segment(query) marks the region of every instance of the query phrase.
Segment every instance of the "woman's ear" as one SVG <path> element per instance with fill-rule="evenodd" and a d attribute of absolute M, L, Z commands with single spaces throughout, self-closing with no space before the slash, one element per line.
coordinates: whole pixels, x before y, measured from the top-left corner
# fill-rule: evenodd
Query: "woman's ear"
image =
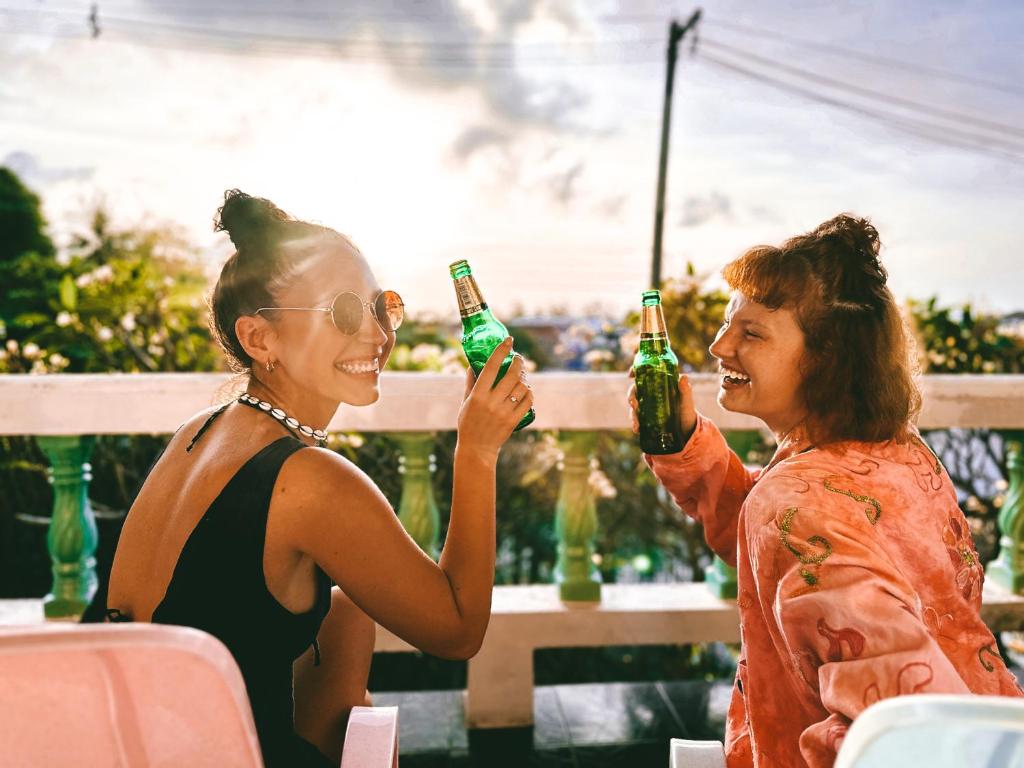
<path fill-rule="evenodd" d="M 266 319 L 258 315 L 240 315 L 235 322 L 235 332 L 240 344 L 253 361 L 253 367 L 259 366 L 263 367 L 270 363 L 276 362 L 276 356 L 273 351 L 273 347 L 277 339 L 277 335 L 271 323 Z"/>

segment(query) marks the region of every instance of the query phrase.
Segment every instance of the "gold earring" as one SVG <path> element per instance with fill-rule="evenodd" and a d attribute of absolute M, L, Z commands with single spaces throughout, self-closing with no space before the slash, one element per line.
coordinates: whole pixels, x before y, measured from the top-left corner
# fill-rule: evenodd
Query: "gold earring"
<path fill-rule="evenodd" d="M 273 373 L 275 369 L 276 365 L 272 360 L 268 360 L 265 366 L 267 373 Z"/>

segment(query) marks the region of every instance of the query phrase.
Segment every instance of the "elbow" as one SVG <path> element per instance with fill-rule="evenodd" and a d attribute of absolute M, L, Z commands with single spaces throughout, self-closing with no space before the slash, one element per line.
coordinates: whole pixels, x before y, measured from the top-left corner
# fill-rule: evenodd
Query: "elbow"
<path fill-rule="evenodd" d="M 478 653 L 483 643 L 486 627 L 477 630 L 461 627 L 436 644 L 435 648 L 428 650 L 433 655 L 452 661 L 467 661 Z"/>
<path fill-rule="evenodd" d="M 467 661 L 476 655 L 482 646 L 483 638 L 482 633 L 479 637 L 463 639 L 459 639 L 443 648 L 437 655 L 445 659 L 455 661 Z"/>

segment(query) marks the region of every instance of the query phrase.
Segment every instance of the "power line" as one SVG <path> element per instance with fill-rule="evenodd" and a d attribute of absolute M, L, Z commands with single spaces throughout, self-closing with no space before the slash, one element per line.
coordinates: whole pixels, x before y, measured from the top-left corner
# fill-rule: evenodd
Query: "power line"
<path fill-rule="evenodd" d="M 802 97 L 860 115 L 887 126 L 929 141 L 959 149 L 966 149 L 997 157 L 1024 166 L 1024 154 L 1017 154 L 992 145 L 987 137 L 972 136 L 961 139 L 949 137 L 948 133 L 964 133 L 922 121 L 904 118 L 837 99 L 747 68 L 706 53 L 701 53 L 698 60 L 707 62 L 720 68 L 747 78 Z"/>
<path fill-rule="evenodd" d="M 984 129 L 1024 137 L 1024 129 L 1014 126 L 985 119 L 972 114 L 936 107 L 899 96 L 875 90 L 789 65 L 772 58 L 759 55 L 737 47 L 710 40 L 703 36 L 700 43 L 742 57 L 820 84 L 846 91 L 889 104 L 893 104 L 944 119 L 968 123 Z"/>
<path fill-rule="evenodd" d="M 774 39 L 837 56 L 859 60 L 891 68 L 1010 93 L 1024 95 L 1024 86 L 965 74 L 945 69 L 880 55 L 831 43 L 824 43 L 761 27 L 755 27 L 720 19 L 708 19 L 712 25 L 743 34 L 755 36 L 761 39 Z"/>

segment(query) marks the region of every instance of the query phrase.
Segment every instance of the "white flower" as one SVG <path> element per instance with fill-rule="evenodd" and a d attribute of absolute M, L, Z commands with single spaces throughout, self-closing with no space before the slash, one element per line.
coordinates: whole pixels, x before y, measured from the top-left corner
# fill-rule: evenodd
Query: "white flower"
<path fill-rule="evenodd" d="M 113 338 L 113 330 L 106 326 L 100 328 L 97 332 L 97 336 L 98 340 L 105 342 Z"/>
<path fill-rule="evenodd" d="M 8 358 L 8 354 L 6 350 L 4 349 L 0 349 L 0 361 L 4 361 Z"/>
<path fill-rule="evenodd" d="M 639 347 L 640 338 L 638 333 L 625 333 L 620 337 L 619 342 L 620 349 L 623 354 L 633 357 L 636 353 Z"/>
<path fill-rule="evenodd" d="M 29 372 L 29 373 L 34 374 L 44 374 L 48 372 L 45 364 L 43 360 L 35 360 Z"/>
<path fill-rule="evenodd" d="M 56 324 L 60 327 L 66 327 L 74 322 L 73 314 L 62 310 L 56 317 Z"/>
<path fill-rule="evenodd" d="M 107 282 L 113 279 L 114 275 L 113 268 L 109 265 L 104 265 L 94 270 L 92 274 L 94 279 L 101 282 Z"/>
<path fill-rule="evenodd" d="M 147 348 L 149 354 L 155 357 L 163 356 L 165 350 L 161 346 L 154 344 L 150 344 Z"/>
<path fill-rule="evenodd" d="M 62 355 L 58 353 L 54 353 L 49 356 L 48 360 L 51 367 L 58 370 L 67 366 L 70 361 Z"/>
<path fill-rule="evenodd" d="M 438 346 L 433 344 L 422 343 L 417 345 L 410 351 L 410 360 L 417 365 L 423 365 L 434 361 L 440 357 L 441 350 Z"/>
<path fill-rule="evenodd" d="M 67 250 L 61 250 L 56 254 L 55 260 L 59 266 L 65 267 L 69 265 L 72 259 L 72 255 Z"/>
<path fill-rule="evenodd" d="M 30 342 L 23 346 L 23 355 L 28 359 L 32 359 L 39 355 L 40 349 L 35 343 Z"/>
<path fill-rule="evenodd" d="M 6 347 L 7 351 L 13 354 L 18 352 L 18 343 L 15 339 L 11 339 L 6 342 Z"/>
<path fill-rule="evenodd" d="M 135 313 L 129 312 L 122 317 L 120 323 L 123 329 L 129 332 L 133 331 L 137 327 Z"/>
<path fill-rule="evenodd" d="M 82 288 L 86 287 L 93 282 L 92 273 L 85 273 L 76 278 L 75 283 L 78 288 Z"/>

